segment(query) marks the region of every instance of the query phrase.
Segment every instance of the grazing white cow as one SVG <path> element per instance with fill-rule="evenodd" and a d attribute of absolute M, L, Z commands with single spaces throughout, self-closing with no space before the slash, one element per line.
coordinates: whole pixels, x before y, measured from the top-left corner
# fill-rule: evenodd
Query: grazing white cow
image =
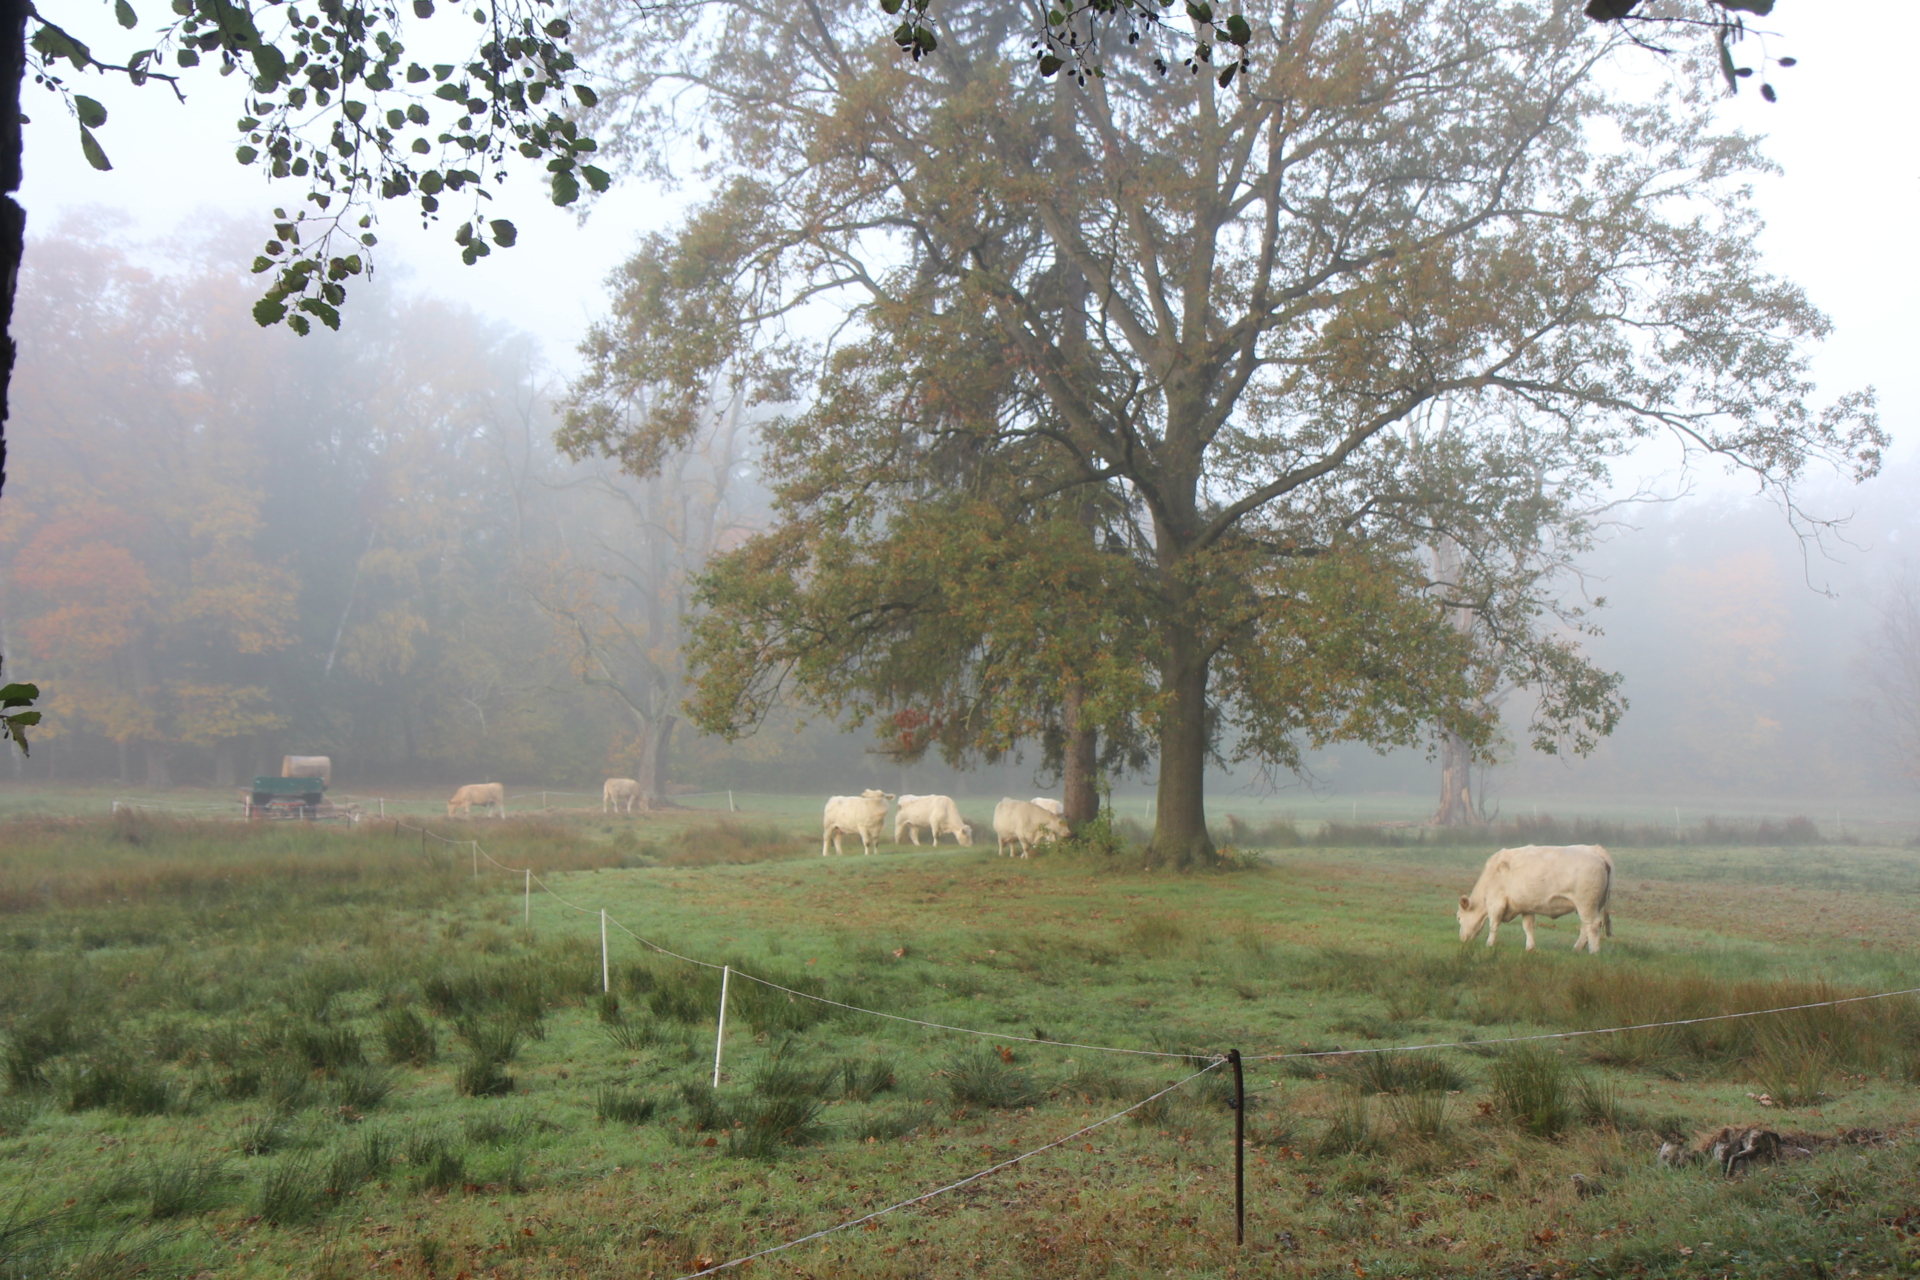
<path fill-rule="evenodd" d="M 495 783 L 462 785 L 447 803 L 448 817 L 454 817 L 456 808 L 461 811 L 461 816 L 472 818 L 471 810 L 474 805 L 480 805 L 483 809 L 494 808 L 498 817 L 504 818 L 505 793 L 503 784 Z"/>
<path fill-rule="evenodd" d="M 1499 924 L 1521 918 L 1528 952 L 1535 948 L 1535 915 L 1557 918 L 1576 912 L 1582 924 L 1573 949 L 1598 953 L 1602 934 L 1612 936 L 1609 904 L 1613 865 L 1608 851 L 1598 845 L 1530 846 L 1500 850 L 1489 858 L 1471 894 L 1460 898 L 1457 914 L 1462 942 L 1470 941 L 1485 924 L 1488 946 L 1494 945 Z"/>
<path fill-rule="evenodd" d="M 603 814 L 611 808 L 616 811 L 633 812 L 635 803 L 641 799 L 641 788 L 636 780 L 623 778 L 608 778 L 603 785 Z"/>
<path fill-rule="evenodd" d="M 1064 817 L 1064 806 L 1061 801 L 1046 797 L 1035 797 L 1029 802 L 1039 807 L 1058 817 Z"/>
<path fill-rule="evenodd" d="M 1072 833 L 1061 818 L 1032 801 L 1004 798 L 995 807 L 993 824 L 998 840 L 998 852 L 1011 856 L 1008 845 L 1018 845 L 1022 859 L 1030 856 L 1030 847 L 1043 841 L 1069 838 Z"/>
<path fill-rule="evenodd" d="M 970 846 L 972 842 L 972 829 L 960 816 L 955 802 L 948 796 L 920 796 L 901 794 L 897 800 L 894 833 L 895 844 L 904 844 L 910 839 L 915 846 L 920 845 L 919 832 L 923 827 L 929 830 L 929 843 L 937 845 L 941 834 L 952 834 L 958 844 Z"/>
<path fill-rule="evenodd" d="M 888 801 L 895 799 L 894 794 L 868 788 L 857 797 L 833 796 L 825 804 L 822 856 L 826 856 L 830 844 L 836 854 L 844 852 L 841 843 L 842 834 L 859 834 L 864 854 L 870 854 L 879 846 L 883 833 Z"/>

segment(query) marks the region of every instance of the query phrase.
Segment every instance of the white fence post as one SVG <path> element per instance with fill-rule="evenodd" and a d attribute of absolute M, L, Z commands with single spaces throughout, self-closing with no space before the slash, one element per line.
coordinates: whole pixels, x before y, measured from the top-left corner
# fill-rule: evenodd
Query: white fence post
<path fill-rule="evenodd" d="M 384 796 L 378 799 L 379 811 L 379 816 L 384 819 Z"/>
<path fill-rule="evenodd" d="M 478 877 L 478 859 L 479 853 L 477 841 L 471 841 L 472 864 L 472 876 L 476 881 Z"/>
<path fill-rule="evenodd" d="M 531 872 L 530 868 L 525 870 L 524 926 L 530 933 Z"/>
<path fill-rule="evenodd" d="M 729 788 L 728 792 L 729 808 L 729 813 L 737 812 L 733 796 L 733 792 Z"/>
<path fill-rule="evenodd" d="M 602 967 L 603 973 L 603 993 L 610 992 L 610 972 L 607 933 L 607 911 L 602 907 L 601 914 Z"/>
<path fill-rule="evenodd" d="M 723 977 L 720 998 L 713 1079 L 713 1087 L 717 1088 L 720 1082 L 730 971 L 730 966 L 722 965 Z"/>

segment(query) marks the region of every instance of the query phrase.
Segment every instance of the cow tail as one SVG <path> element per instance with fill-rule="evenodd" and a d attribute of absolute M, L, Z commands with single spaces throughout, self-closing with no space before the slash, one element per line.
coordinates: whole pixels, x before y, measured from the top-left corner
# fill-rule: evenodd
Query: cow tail
<path fill-rule="evenodd" d="M 1609 861 L 1608 866 L 1606 890 L 1601 904 L 1605 935 L 1610 939 L 1613 935 L 1610 907 L 1611 884 L 1613 876 L 1613 869 Z"/>

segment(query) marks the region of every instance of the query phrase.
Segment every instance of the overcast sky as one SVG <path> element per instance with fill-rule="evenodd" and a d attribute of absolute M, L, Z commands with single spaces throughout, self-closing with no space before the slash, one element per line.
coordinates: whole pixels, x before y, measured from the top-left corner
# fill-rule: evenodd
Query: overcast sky
<path fill-rule="evenodd" d="M 1759 187 L 1767 254 L 1778 270 L 1803 284 L 1836 322 L 1836 333 L 1817 358 L 1822 387 L 1831 392 L 1873 383 L 1900 456 L 1912 456 L 1920 439 L 1920 216 L 1920 116 L 1907 63 L 1920 35 L 1920 12 L 1894 5 L 1819 5 L 1810 0 L 1783 0 L 1770 25 L 1772 52 L 1796 56 L 1801 65 L 1775 74 L 1782 101 L 1769 107 L 1750 89 L 1725 106 L 1731 122 L 1769 135 L 1769 150 L 1786 172 Z M 75 124 L 54 97 L 28 85 L 25 202 L 30 236 L 54 229 L 64 213 L 101 205 L 126 211 L 129 237 L 160 238 L 207 216 L 247 217 L 265 234 L 272 206 L 297 202 L 303 189 L 287 183 L 275 190 L 233 160 L 239 84 L 210 74 L 195 79 L 184 107 L 159 88 L 93 87 L 112 114 L 100 135 L 116 167 L 108 174 L 91 170 L 80 155 Z M 448 223 L 423 232 L 402 206 L 390 207 L 380 228 L 379 266 L 412 287 L 455 299 L 538 335 L 549 361 L 563 373 L 576 367 L 575 346 L 588 323 L 605 309 L 604 278 L 642 232 L 669 226 L 680 198 L 629 180 L 598 201 L 585 225 L 546 202 L 538 174 L 528 170 L 507 185 L 502 211 L 520 226 L 520 245 L 467 268 L 459 263 Z M 1670 74 L 1652 55 L 1634 54 L 1614 71 L 1626 80 Z M 95 45 L 102 54 L 133 47 L 109 26 Z M 91 4 L 79 16 L 102 23 L 110 7 Z M 887 25 L 876 8 L 875 31 Z"/>

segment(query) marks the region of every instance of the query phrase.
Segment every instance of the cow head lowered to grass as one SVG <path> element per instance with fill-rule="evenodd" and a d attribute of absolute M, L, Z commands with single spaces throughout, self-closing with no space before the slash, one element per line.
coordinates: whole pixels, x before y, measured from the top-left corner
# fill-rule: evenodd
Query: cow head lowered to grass
<path fill-rule="evenodd" d="M 1612 936 L 1609 903 L 1613 866 L 1609 853 L 1598 845 L 1528 846 L 1497 851 L 1488 860 L 1471 894 L 1460 897 L 1457 915 L 1462 943 L 1471 941 L 1485 925 L 1490 947 L 1496 942 L 1498 925 L 1521 918 L 1529 952 L 1535 948 L 1534 916 L 1554 918 L 1577 912 L 1582 924 L 1573 949 L 1598 953 L 1602 934 Z"/>

